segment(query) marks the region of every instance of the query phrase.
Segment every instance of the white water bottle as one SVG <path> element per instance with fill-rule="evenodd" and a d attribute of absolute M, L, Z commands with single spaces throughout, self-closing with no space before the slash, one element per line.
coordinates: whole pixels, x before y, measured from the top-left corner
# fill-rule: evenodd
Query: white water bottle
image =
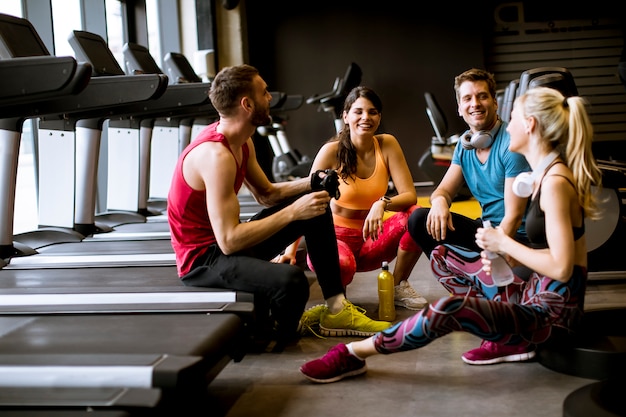
<path fill-rule="evenodd" d="M 487 258 L 491 260 L 491 270 L 490 274 L 495 285 L 500 286 L 505 286 L 509 284 L 514 281 L 514 276 L 513 272 L 511 268 L 505 259 L 497 253 L 488 251 L 485 251 L 487 255 Z M 492 226 L 490 220 L 483 220 L 483 228 L 491 228 Z"/>

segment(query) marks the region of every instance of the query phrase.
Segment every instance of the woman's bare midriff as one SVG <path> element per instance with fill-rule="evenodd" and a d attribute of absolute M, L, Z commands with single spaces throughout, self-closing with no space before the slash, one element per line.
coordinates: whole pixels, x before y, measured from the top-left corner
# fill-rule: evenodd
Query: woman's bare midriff
<path fill-rule="evenodd" d="M 369 212 L 369 209 L 365 210 L 355 210 L 339 206 L 334 200 L 331 200 L 331 206 L 333 214 L 339 216 L 349 219 L 355 219 L 364 220 Z"/>

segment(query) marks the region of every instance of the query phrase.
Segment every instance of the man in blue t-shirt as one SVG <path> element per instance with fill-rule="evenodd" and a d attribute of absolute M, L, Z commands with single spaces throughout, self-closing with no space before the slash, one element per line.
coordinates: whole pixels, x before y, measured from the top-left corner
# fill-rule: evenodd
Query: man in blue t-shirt
<path fill-rule="evenodd" d="M 527 242 L 524 223 L 528 199 L 516 196 L 511 188 L 517 174 L 532 171 L 523 155 L 509 151 L 510 136 L 506 130 L 507 124 L 497 116 L 496 84 L 493 74 L 479 69 L 470 69 L 457 76 L 454 85 L 460 115 L 470 128 L 461 137 L 455 149 L 450 167 L 430 197 L 431 207 L 415 210 L 408 220 L 409 233 L 429 258 L 434 247 L 444 243 L 463 247 L 476 252 L 481 252 L 475 241 L 475 235 L 483 220 L 490 220 L 493 227 L 499 226 L 509 235 L 522 242 Z M 465 183 L 474 197 L 479 202 L 482 212 L 482 218 L 473 219 L 450 211 L 451 202 Z M 500 353 L 496 344 L 484 341 L 480 348 L 482 357 L 498 357 Z M 505 288 L 484 288 L 486 297 L 500 299 Z M 516 275 L 523 279 L 528 278 L 529 270 L 516 267 Z"/>
<path fill-rule="evenodd" d="M 523 156 L 508 150 L 510 137 L 506 129 L 507 124 L 498 117 L 495 92 L 496 84 L 492 73 L 478 69 L 471 69 L 455 77 L 455 88 L 458 105 L 458 111 L 470 128 L 462 135 L 455 149 L 450 166 L 439 184 L 430 197 L 431 207 L 416 210 L 409 219 L 409 231 L 411 235 L 422 248 L 424 253 L 429 256 L 435 246 L 444 243 L 455 244 L 478 252 L 482 251 L 475 243 L 476 228 L 482 227 L 482 220 L 490 220 L 493 227 L 500 226 L 509 235 L 525 242 L 526 236 L 524 225 L 525 212 L 528 200 L 516 196 L 512 190 L 513 181 L 518 174 L 532 170 Z M 449 211 L 454 198 L 465 183 L 480 205 L 482 212 L 482 218 L 474 219 Z"/>

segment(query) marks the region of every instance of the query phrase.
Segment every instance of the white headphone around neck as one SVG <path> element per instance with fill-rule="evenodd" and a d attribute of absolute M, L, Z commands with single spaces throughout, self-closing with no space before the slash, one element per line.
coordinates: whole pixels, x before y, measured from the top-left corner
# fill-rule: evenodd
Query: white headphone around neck
<path fill-rule="evenodd" d="M 516 177 L 512 186 L 512 190 L 517 197 L 526 198 L 531 196 L 533 192 L 535 182 L 538 176 L 542 175 L 546 169 L 559 155 L 557 151 L 553 151 L 543 159 L 536 169 L 531 172 L 523 172 Z"/>
<path fill-rule="evenodd" d="M 473 134 L 469 130 L 461 135 L 461 141 L 463 148 L 467 150 L 476 149 L 484 149 L 489 147 L 493 142 L 494 138 L 498 132 L 500 128 L 502 123 L 500 118 L 498 116 L 496 123 L 492 129 L 488 131 L 486 130 L 481 130 Z"/>

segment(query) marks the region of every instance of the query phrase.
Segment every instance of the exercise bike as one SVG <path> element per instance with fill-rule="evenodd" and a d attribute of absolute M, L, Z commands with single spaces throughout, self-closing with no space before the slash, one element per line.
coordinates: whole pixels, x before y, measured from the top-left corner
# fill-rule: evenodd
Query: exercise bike
<path fill-rule="evenodd" d="M 285 181 L 308 176 L 313 162 L 309 156 L 303 155 L 295 148 L 290 145 L 286 131 L 286 126 L 288 118 L 285 113 L 299 108 L 305 99 L 299 95 L 288 95 L 278 92 L 272 92 L 273 99 L 270 105 L 270 111 L 273 119 L 270 125 L 257 127 L 257 133 L 261 136 L 266 138 L 271 148 L 272 157 L 270 177 L 277 181 Z M 344 76 L 336 78 L 332 90 L 326 93 L 311 96 L 306 99 L 307 104 L 318 106 L 318 110 L 332 115 L 337 133 L 343 128 L 342 112 L 345 99 L 350 90 L 360 84 L 362 72 L 357 64 L 351 63 L 348 67 Z"/>
<path fill-rule="evenodd" d="M 448 137 L 448 125 L 447 120 L 443 112 L 433 94 L 425 91 L 424 96 L 426 103 L 426 112 L 435 134 L 432 138 L 430 147 L 424 153 L 421 157 L 418 163 L 419 167 L 426 173 L 431 180 L 436 185 L 441 181 L 451 163 L 454 150 L 460 138 L 460 134 L 453 134 Z M 465 184 L 453 200 L 460 201 L 467 200 L 473 196 Z"/>
<path fill-rule="evenodd" d="M 277 182 L 287 181 L 293 179 L 308 176 L 312 162 L 311 158 L 306 155 L 302 155 L 298 150 L 290 145 L 286 132 L 286 128 L 288 117 L 285 113 L 300 108 L 304 101 L 303 95 L 290 95 L 280 92 L 272 92 L 272 103 L 270 103 L 270 112 L 272 119 L 272 124 L 257 127 L 257 133 L 261 136 L 267 138 L 273 155 L 271 165 L 271 178 Z"/>
<path fill-rule="evenodd" d="M 330 114 L 333 118 L 336 132 L 339 133 L 344 126 L 342 115 L 344 102 L 350 91 L 361 83 L 362 75 L 362 69 L 355 63 L 351 63 L 348 67 L 343 77 L 337 77 L 334 82 L 332 90 L 326 93 L 311 96 L 306 100 L 306 104 L 318 106 L 318 110 Z"/>
<path fill-rule="evenodd" d="M 362 76 L 362 69 L 355 63 L 351 63 L 347 68 L 343 78 L 336 78 L 332 90 L 326 93 L 310 96 L 305 103 L 318 106 L 318 110 L 329 114 L 333 117 L 336 133 L 338 133 L 344 128 L 343 115 L 343 108 L 345 100 L 350 91 L 361 84 Z M 393 183 L 390 180 L 387 195 L 390 196 L 396 193 Z"/>

